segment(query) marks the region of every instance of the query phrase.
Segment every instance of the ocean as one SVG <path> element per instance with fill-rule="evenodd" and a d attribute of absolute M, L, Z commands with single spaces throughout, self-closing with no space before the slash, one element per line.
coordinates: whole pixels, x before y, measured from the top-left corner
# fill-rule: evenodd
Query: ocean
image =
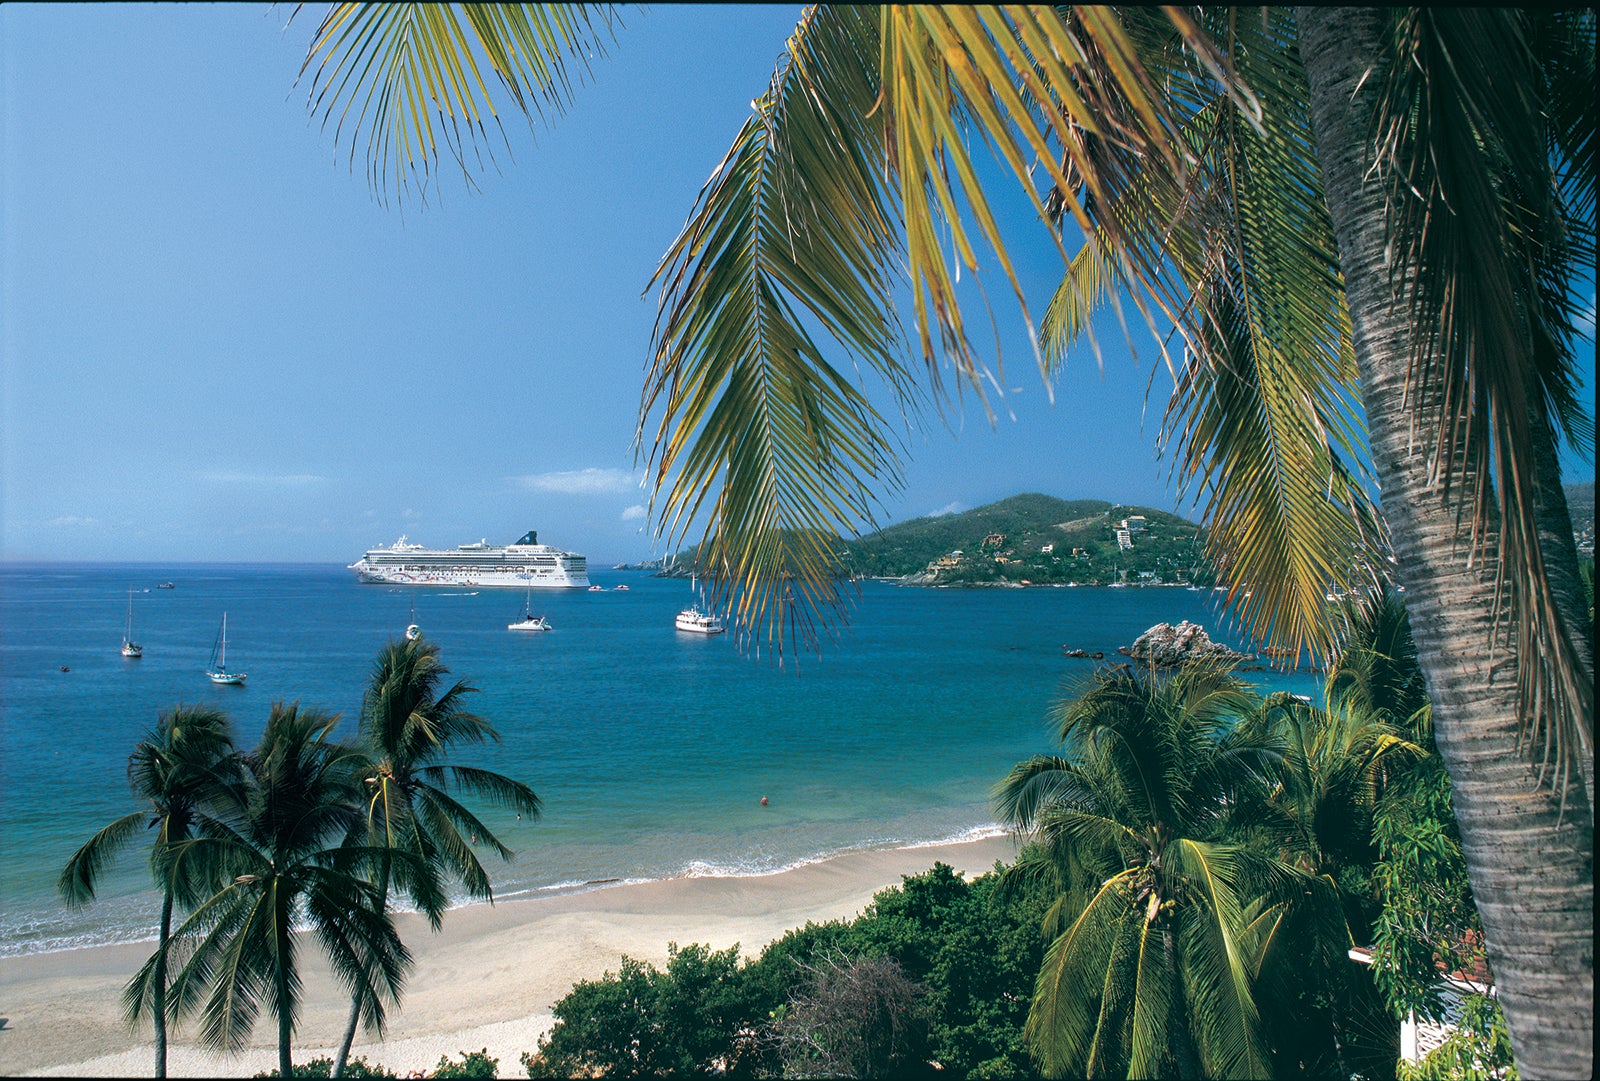
<path fill-rule="evenodd" d="M 1156 622 L 1193 619 L 1219 640 L 1239 645 L 1216 610 L 1221 595 L 1170 588 L 923 589 L 863 581 L 846 628 L 818 657 L 741 653 L 731 635 L 704 637 L 674 631 L 673 615 L 694 600 L 690 583 L 632 571 L 591 570 L 602 591 L 536 591 L 532 606 L 554 629 L 530 635 L 505 629 L 522 614 L 523 591 L 364 586 L 339 565 L 0 565 L 0 955 L 151 938 L 159 906 L 140 842 L 104 874 L 96 903 L 69 910 L 56 897 L 54 880 L 72 851 L 108 822 L 136 808 L 126 780 L 127 755 L 163 710 L 180 703 L 217 705 L 231 715 L 241 747 L 255 744 L 273 702 L 291 700 L 343 714 L 339 734 L 351 734 L 377 649 L 414 621 L 438 645 L 452 676 L 477 686 L 470 707 L 496 724 L 501 743 L 463 749 L 456 761 L 500 771 L 531 784 L 544 803 L 538 822 L 483 807 L 483 817 L 518 854 L 510 864 L 486 855 L 498 899 L 675 876 L 764 874 L 856 849 L 916 846 L 998 833 L 988 792 L 1016 761 L 1053 748 L 1048 710 L 1094 663 L 1062 657 L 1063 646 L 1114 653 Z M 224 613 L 228 616 L 228 667 L 249 673 L 244 687 L 213 686 L 204 672 Z M 1249 673 L 1265 689 L 1317 694 L 1318 680 L 1309 674 Z M 142 660 L 119 655 L 130 587 Z"/>

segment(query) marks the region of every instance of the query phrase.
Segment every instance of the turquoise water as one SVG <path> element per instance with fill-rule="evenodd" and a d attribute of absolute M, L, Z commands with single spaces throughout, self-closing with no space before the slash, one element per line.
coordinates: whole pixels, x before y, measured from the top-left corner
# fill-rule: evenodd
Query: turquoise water
<path fill-rule="evenodd" d="M 766 656 L 741 655 L 731 638 L 676 633 L 672 616 L 692 600 L 689 583 L 625 571 L 592 571 L 605 592 L 565 591 L 534 595 L 534 606 L 556 629 L 541 635 L 509 632 L 525 599 L 519 591 L 403 590 L 359 584 L 344 567 L 321 565 L 10 565 L 0 569 L 0 954 L 148 938 L 158 906 L 138 849 L 108 873 L 98 902 L 72 911 L 55 901 L 54 879 L 70 853 L 98 828 L 136 807 L 126 784 L 126 756 L 162 710 L 178 703 L 219 705 L 233 717 L 241 746 L 255 743 L 272 702 L 282 699 L 343 713 L 341 733 L 350 733 L 377 648 L 414 620 L 440 647 L 453 676 L 479 686 L 472 708 L 497 724 L 503 743 L 464 750 L 458 761 L 499 770 L 530 783 L 545 803 L 540 822 L 484 815 L 519 856 L 493 868 L 498 898 L 578 888 L 599 880 L 765 873 L 851 849 L 916 845 L 995 831 L 988 790 L 1016 760 L 1051 747 L 1046 713 L 1068 681 L 1088 675 L 1092 663 L 1061 657 L 1063 644 L 1112 655 L 1155 622 L 1192 619 L 1228 642 L 1210 594 L 1176 589 L 927 590 L 863 582 L 847 631 L 823 653 L 778 667 Z M 210 685 L 204 670 L 224 610 L 229 618 L 229 666 L 250 674 L 243 688 Z M 145 647 L 143 660 L 125 660 L 119 651 L 129 588 L 136 588 L 135 639 Z M 1315 692 L 1311 676 L 1251 675 L 1270 688 Z"/>

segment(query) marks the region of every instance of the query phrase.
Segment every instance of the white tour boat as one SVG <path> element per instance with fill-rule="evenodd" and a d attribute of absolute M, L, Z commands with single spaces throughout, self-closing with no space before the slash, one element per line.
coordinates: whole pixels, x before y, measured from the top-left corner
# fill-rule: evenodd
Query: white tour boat
<path fill-rule="evenodd" d="M 722 619 L 716 615 L 705 613 L 696 607 L 690 607 L 679 612 L 675 618 L 675 628 L 680 631 L 710 635 L 722 633 L 726 630 Z"/>
<path fill-rule="evenodd" d="M 461 585 L 477 587 L 579 588 L 589 587 L 586 556 L 538 543 L 536 531 L 530 530 L 512 545 L 492 546 L 485 540 L 448 549 L 431 549 L 409 542 L 404 535 L 390 547 L 368 550 L 360 560 L 350 565 L 361 582 L 397 585 Z"/>

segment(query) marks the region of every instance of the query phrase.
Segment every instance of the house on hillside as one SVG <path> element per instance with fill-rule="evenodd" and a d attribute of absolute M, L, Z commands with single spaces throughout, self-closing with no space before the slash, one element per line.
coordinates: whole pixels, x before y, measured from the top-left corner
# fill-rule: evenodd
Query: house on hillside
<path fill-rule="evenodd" d="M 1054 548 L 1054 543 L 1048 543 L 1041 546 L 1040 551 L 1043 554 L 1049 554 L 1053 552 Z"/>
<path fill-rule="evenodd" d="M 992 532 L 985 537 L 982 542 L 981 547 L 987 548 L 992 547 L 997 549 L 1004 545 L 1007 539 L 1007 534 L 996 532 Z"/>
<path fill-rule="evenodd" d="M 1119 550 L 1129 550 L 1133 548 L 1133 544 L 1130 530 L 1123 528 L 1119 528 L 1114 531 Z"/>
<path fill-rule="evenodd" d="M 1145 516 L 1140 515 L 1138 516 L 1129 516 L 1123 521 L 1122 526 L 1132 532 L 1141 532 L 1147 530 L 1147 520 Z"/>

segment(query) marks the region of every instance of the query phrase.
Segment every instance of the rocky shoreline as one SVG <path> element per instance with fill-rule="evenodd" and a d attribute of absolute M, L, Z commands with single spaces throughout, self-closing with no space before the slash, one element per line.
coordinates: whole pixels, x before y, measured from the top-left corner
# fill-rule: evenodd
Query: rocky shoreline
<path fill-rule="evenodd" d="M 1116 653 L 1157 669 L 1173 669 L 1194 661 L 1206 661 L 1236 665 L 1240 671 L 1263 671 L 1288 658 L 1290 652 L 1268 648 L 1262 654 L 1242 653 L 1211 639 L 1203 627 L 1185 619 L 1176 625 L 1164 622 L 1156 624 L 1139 636 L 1131 646 L 1118 647 Z M 1062 649 L 1064 657 L 1076 659 L 1103 660 L 1105 653 L 1064 645 Z M 1321 669 L 1313 665 L 1305 669 L 1311 673 Z M 1260 663 L 1265 658 L 1269 663 Z"/>

